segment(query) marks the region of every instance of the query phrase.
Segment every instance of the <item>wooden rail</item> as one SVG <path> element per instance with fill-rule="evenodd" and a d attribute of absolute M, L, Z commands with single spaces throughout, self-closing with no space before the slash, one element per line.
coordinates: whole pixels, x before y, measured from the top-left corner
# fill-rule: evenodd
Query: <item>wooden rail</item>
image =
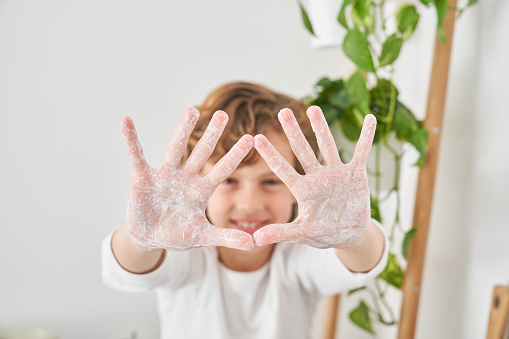
<path fill-rule="evenodd" d="M 414 338 L 416 326 L 419 301 L 428 234 L 434 190 L 436 172 L 444 112 L 449 69 L 451 49 L 454 28 L 456 0 L 448 0 L 449 10 L 444 20 L 444 26 L 447 43 L 436 40 L 428 99 L 427 113 L 424 123 L 429 132 L 428 145 L 425 167 L 420 168 L 415 202 L 413 224 L 418 230 L 409 247 L 407 269 L 402 288 L 403 296 L 398 335 L 398 339 L 410 339 Z"/>

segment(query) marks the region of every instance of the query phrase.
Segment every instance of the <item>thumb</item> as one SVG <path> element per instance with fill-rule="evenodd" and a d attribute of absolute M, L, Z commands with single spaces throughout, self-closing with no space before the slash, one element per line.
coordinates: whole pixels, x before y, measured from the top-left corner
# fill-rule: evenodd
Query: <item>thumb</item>
<path fill-rule="evenodd" d="M 205 237 L 204 241 L 202 245 L 207 247 L 212 246 L 216 247 L 221 246 L 248 251 L 253 249 L 255 245 L 252 236 L 248 233 L 239 230 L 231 229 L 225 229 L 214 226 L 210 224 L 206 224 L 203 228 L 204 228 Z"/>
<path fill-rule="evenodd" d="M 268 225 L 256 231 L 253 235 L 255 245 L 259 246 L 286 241 L 291 242 L 297 243 L 301 241 L 303 234 L 301 227 L 295 223 L 287 223 L 283 224 L 274 224 Z"/>

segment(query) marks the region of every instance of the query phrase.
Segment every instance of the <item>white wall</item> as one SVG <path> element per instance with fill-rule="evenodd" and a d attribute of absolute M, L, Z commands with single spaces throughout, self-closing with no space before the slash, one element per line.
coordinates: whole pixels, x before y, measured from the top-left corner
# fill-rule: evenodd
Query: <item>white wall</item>
<path fill-rule="evenodd" d="M 473 133 L 473 142 L 469 157 L 470 169 L 465 179 L 468 184 L 468 191 L 466 191 L 464 224 L 466 228 L 466 238 L 469 251 L 469 263 L 465 278 L 465 294 L 468 298 L 462 313 L 464 324 L 474 323 L 478 320 L 479 325 L 469 333 L 468 326 L 464 326 L 464 336 L 478 337 L 484 333 L 482 326 L 487 326 L 488 320 L 486 316 L 491 304 L 491 289 L 494 284 L 509 285 L 509 223 L 507 219 L 507 209 L 509 186 L 509 134 L 507 130 L 509 123 L 508 106 L 507 102 L 509 71 L 509 36 L 509 22 L 507 18 L 509 14 L 509 3 L 505 1 L 489 1 L 480 8 L 481 23 L 479 53 L 481 62 L 477 79 L 478 85 L 474 94 L 478 97 L 475 107 L 475 113 L 472 117 L 474 126 Z"/>
<path fill-rule="evenodd" d="M 140 338 L 157 338 L 156 306 L 152 294 L 127 294 L 115 292 L 102 285 L 100 275 L 100 243 L 102 238 L 122 221 L 131 172 L 119 130 L 120 117 L 128 114 L 134 119 L 149 162 L 158 165 L 179 118 L 186 107 L 198 104 L 211 89 L 230 80 L 254 81 L 298 97 L 308 94 L 320 76 L 346 74 L 350 67 L 338 48 L 312 51 L 295 1 L 144 1 L 5 1 L 0 1 L 0 321 L 0 326 L 41 325 L 55 330 L 63 338 L 126 338 L 135 330 Z M 418 338 L 443 337 L 479 338 L 485 333 L 493 284 L 509 281 L 508 252 L 505 239 L 509 239 L 509 229 L 504 217 L 509 168 L 508 153 L 501 145 L 509 145 L 505 107 L 508 71 L 507 26 L 508 4 L 493 0 L 486 0 L 466 13 L 457 24 L 433 215 L 418 326 Z M 403 52 L 397 76 L 404 100 L 419 114 L 424 112 L 433 40 L 426 32 L 434 24 L 427 13 L 413 42 Z M 407 200 L 412 202 L 416 171 L 410 169 L 405 178 Z M 343 320 L 342 338 L 358 334 Z M 406 203 L 405 218 L 411 220 L 411 203 Z"/>

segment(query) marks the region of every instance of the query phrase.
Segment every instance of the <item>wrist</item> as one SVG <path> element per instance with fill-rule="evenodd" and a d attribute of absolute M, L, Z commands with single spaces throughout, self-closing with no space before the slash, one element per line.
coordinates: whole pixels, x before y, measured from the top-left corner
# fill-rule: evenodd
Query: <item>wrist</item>
<path fill-rule="evenodd" d="M 351 272 L 367 272 L 374 268 L 378 263 L 383 255 L 385 244 L 385 238 L 381 230 L 371 221 L 365 232 L 359 236 L 358 241 L 359 241 L 355 246 L 345 247 L 336 247 L 336 253 L 340 259 Z"/>
<path fill-rule="evenodd" d="M 138 244 L 127 231 L 125 220 L 123 223 L 113 234 L 111 242 L 111 248 L 114 256 L 121 267 L 125 270 L 131 273 L 140 274 L 148 273 L 154 270 L 160 266 L 164 260 L 166 251 L 164 249 L 156 248 L 150 248 L 148 249 Z"/>
<path fill-rule="evenodd" d="M 373 230 L 370 215 L 366 220 L 358 224 L 354 227 L 344 227 L 340 232 L 338 238 L 339 244 L 332 247 L 344 250 L 353 249 L 359 246 L 365 242 L 369 237 L 373 236 Z"/>

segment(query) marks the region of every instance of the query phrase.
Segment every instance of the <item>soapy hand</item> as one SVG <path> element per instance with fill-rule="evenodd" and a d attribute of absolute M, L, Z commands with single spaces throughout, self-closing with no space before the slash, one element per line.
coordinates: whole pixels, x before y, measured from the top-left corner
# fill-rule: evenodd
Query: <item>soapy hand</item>
<path fill-rule="evenodd" d="M 370 114 L 365 117 L 361 134 L 356 146 L 353 158 L 348 164 L 342 164 L 334 140 L 322 112 L 319 107 L 313 106 L 306 110 L 317 139 L 319 148 L 325 164 L 320 164 L 311 147 L 305 138 L 291 110 L 283 109 L 278 116 L 293 151 L 305 171 L 305 175 L 300 175 L 275 149 L 263 135 L 256 135 L 254 146 L 274 173 L 286 184 L 298 202 L 299 211 L 298 216 L 293 222 L 286 224 L 276 224 L 265 226 L 253 234 L 255 243 L 259 246 L 271 243 L 286 241 L 305 244 L 318 248 L 327 248 L 334 247 L 341 248 L 356 246 L 370 223 L 370 198 L 366 170 L 366 162 L 371 147 L 376 126 L 376 118 Z"/>
<path fill-rule="evenodd" d="M 122 120 L 121 126 L 127 151 L 130 157 L 132 168 L 131 184 L 126 222 L 127 230 L 134 242 L 146 249 L 164 248 L 170 250 L 184 250 L 197 247 L 214 246 L 223 246 L 246 250 L 254 249 L 254 241 L 248 233 L 237 230 L 219 228 L 210 224 L 205 215 L 205 209 L 208 201 L 215 189 L 226 177 L 232 173 L 241 161 L 253 147 L 253 137 L 248 135 L 243 136 L 222 159 L 204 176 L 200 176 L 200 171 L 212 152 L 229 119 L 225 112 L 219 111 L 215 113 L 203 136 L 196 145 L 188 160 L 181 167 L 181 160 L 189 137 L 199 117 L 198 109 L 190 108 L 185 113 L 169 145 L 162 165 L 157 169 L 147 164 L 132 121 L 128 116 Z"/>

